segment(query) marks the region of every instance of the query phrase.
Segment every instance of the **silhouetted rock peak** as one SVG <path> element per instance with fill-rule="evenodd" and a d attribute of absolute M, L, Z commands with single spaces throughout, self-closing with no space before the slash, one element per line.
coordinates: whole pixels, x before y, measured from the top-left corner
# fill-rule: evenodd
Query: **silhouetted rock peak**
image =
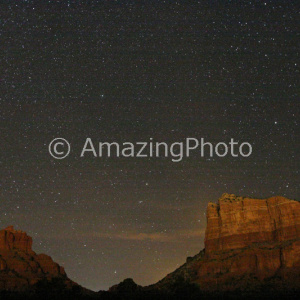
<path fill-rule="evenodd" d="M 126 279 L 120 283 L 111 287 L 109 290 L 109 291 L 114 293 L 129 294 L 134 293 L 141 290 L 141 286 L 137 285 L 132 278 L 128 278 Z"/>

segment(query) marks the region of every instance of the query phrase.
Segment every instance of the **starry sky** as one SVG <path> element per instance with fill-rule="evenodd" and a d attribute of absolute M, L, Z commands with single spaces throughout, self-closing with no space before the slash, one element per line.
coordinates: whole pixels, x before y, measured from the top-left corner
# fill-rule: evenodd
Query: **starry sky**
<path fill-rule="evenodd" d="M 154 283 L 185 262 L 187 256 L 195 255 L 202 249 L 206 222 L 205 209 L 209 201 L 215 202 L 224 192 L 259 198 L 280 195 L 299 200 L 299 63 L 298 8 L 295 1 L 24 1 L 0 1 L 0 141 L 0 228 L 12 225 L 34 237 L 33 249 L 38 253 L 46 253 L 65 268 L 70 278 L 82 285 L 93 290 L 105 289 L 128 277 L 143 285 Z M 202 157 L 196 152 L 176 164 L 168 158 L 96 158 L 91 155 L 81 158 L 77 154 L 88 136 L 95 141 L 147 141 L 151 139 L 172 143 L 189 137 L 204 138 L 213 143 L 234 139 L 241 142 L 247 141 L 254 147 L 251 157 Z M 48 145 L 55 137 L 63 137 L 72 144 L 72 152 L 68 157 L 57 161 L 49 155 Z"/>

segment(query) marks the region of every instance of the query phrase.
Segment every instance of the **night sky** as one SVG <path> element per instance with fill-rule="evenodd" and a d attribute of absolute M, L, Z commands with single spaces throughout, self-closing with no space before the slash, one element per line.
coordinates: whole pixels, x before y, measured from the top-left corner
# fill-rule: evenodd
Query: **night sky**
<path fill-rule="evenodd" d="M 245 196 L 261 198 L 280 195 L 299 200 L 299 33 L 299 11 L 295 1 L 197 1 L 1 1 L 0 8 L 0 141 L 0 228 L 12 225 L 33 237 L 33 248 L 38 253 L 47 253 L 57 262 L 64 266 L 69 277 L 83 286 L 96 290 L 105 289 L 128 277 L 143 285 L 154 283 L 185 262 L 187 256 L 195 255 L 202 249 L 206 222 L 205 210 L 209 201 L 215 202 L 225 192 Z M 249 142 L 254 147 L 251 157 L 202 157 L 196 152 L 176 164 L 169 158 L 96 158 L 91 155 L 80 158 L 79 154 L 87 136 L 95 142 L 104 141 L 129 142 L 156 140 L 170 143 L 180 141 L 188 137 L 203 138 L 213 143 L 234 139 L 240 142 Z M 48 145 L 55 137 L 63 137 L 72 144 L 71 154 L 63 160 L 56 160 L 48 153 Z"/>

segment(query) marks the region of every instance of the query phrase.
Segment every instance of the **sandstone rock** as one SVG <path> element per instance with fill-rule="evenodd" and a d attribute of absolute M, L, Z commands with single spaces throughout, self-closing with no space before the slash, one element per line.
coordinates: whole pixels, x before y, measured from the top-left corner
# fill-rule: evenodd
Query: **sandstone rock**
<path fill-rule="evenodd" d="M 13 226 L 10 226 L 0 231 L 0 250 L 8 250 L 17 249 L 21 251 L 27 252 L 31 252 L 32 250 L 32 238 L 27 235 L 26 233 L 19 230 L 14 230 Z"/>
<path fill-rule="evenodd" d="M 207 226 L 205 238 L 205 244 L 206 254 L 208 255 L 212 252 L 246 247 L 256 242 L 281 242 L 291 240 L 299 237 L 300 227 L 300 211 L 299 202 L 287 199 L 283 197 L 273 197 L 266 199 L 255 199 L 236 197 L 235 195 L 223 194 L 218 204 L 209 203 L 207 210 Z"/>
<path fill-rule="evenodd" d="M 180 277 L 191 283 L 195 283 L 205 292 L 228 291 L 253 291 L 265 289 L 284 292 L 289 291 L 300 291 L 300 202 L 281 197 L 273 197 L 266 199 L 254 199 L 238 197 L 232 194 L 223 194 L 219 200 L 218 204 L 209 203 L 207 210 L 207 225 L 205 239 L 205 249 L 192 258 L 189 258 L 185 264 L 156 284 L 150 287 L 152 289 L 165 290 L 169 292 Z"/>
<path fill-rule="evenodd" d="M 36 261 L 39 265 L 44 274 L 50 274 L 51 276 L 55 276 L 66 275 L 64 268 L 60 266 L 56 263 L 54 263 L 51 257 L 47 255 L 43 254 L 40 254 L 36 256 Z"/>
<path fill-rule="evenodd" d="M 32 249 L 32 238 L 28 236 L 24 231 L 16 230 L 11 226 L 10 226 L 0 231 L 0 290 L 23 291 L 29 289 L 40 280 L 50 280 L 54 278 L 61 278 L 67 286 L 71 287 L 75 285 L 67 276 L 64 270 L 64 268 L 55 263 L 50 256 L 43 254 L 37 255 Z"/>

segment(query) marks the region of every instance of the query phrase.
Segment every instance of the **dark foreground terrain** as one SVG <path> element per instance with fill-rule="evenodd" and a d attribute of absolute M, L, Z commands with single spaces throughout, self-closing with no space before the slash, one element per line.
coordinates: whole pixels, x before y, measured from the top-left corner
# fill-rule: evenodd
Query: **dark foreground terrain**
<path fill-rule="evenodd" d="M 37 286 L 35 291 L 27 292 L 8 292 L 2 291 L 0 294 L 0 299 L 6 300 L 41 300 L 91 300 L 95 299 L 102 300 L 172 300 L 217 299 L 295 299 L 299 299 L 300 290 L 275 292 L 270 289 L 269 290 L 267 285 L 256 291 L 240 291 L 216 293 L 203 293 L 196 284 L 189 284 L 183 281 L 175 286 L 172 292 L 169 293 L 160 291 L 151 290 L 145 291 L 133 286 L 125 285 L 118 292 L 101 291 L 97 293 L 90 292 L 89 294 L 84 293 L 78 288 L 74 288 L 71 290 L 66 290 L 62 282 L 58 280 L 55 280 L 47 283 L 41 283 Z"/>
<path fill-rule="evenodd" d="M 193 257 L 188 257 L 185 264 L 153 285 L 144 287 L 138 285 L 131 279 L 127 279 L 105 291 L 94 292 L 86 289 L 69 279 L 63 267 L 54 262 L 50 256 L 43 254 L 36 254 L 32 249 L 32 239 L 24 231 L 16 230 L 11 226 L 0 231 L 0 300 L 21 299 L 40 299 L 44 300 L 67 299 L 97 299 L 102 300 L 111 299 L 122 300 L 149 299 L 153 300 L 184 299 L 300 299 L 300 202 L 282 197 L 273 197 L 265 199 L 255 199 L 240 197 L 230 194 L 223 194 L 217 203 L 209 203 L 207 210 L 207 225 L 205 237 L 205 248 Z"/>

